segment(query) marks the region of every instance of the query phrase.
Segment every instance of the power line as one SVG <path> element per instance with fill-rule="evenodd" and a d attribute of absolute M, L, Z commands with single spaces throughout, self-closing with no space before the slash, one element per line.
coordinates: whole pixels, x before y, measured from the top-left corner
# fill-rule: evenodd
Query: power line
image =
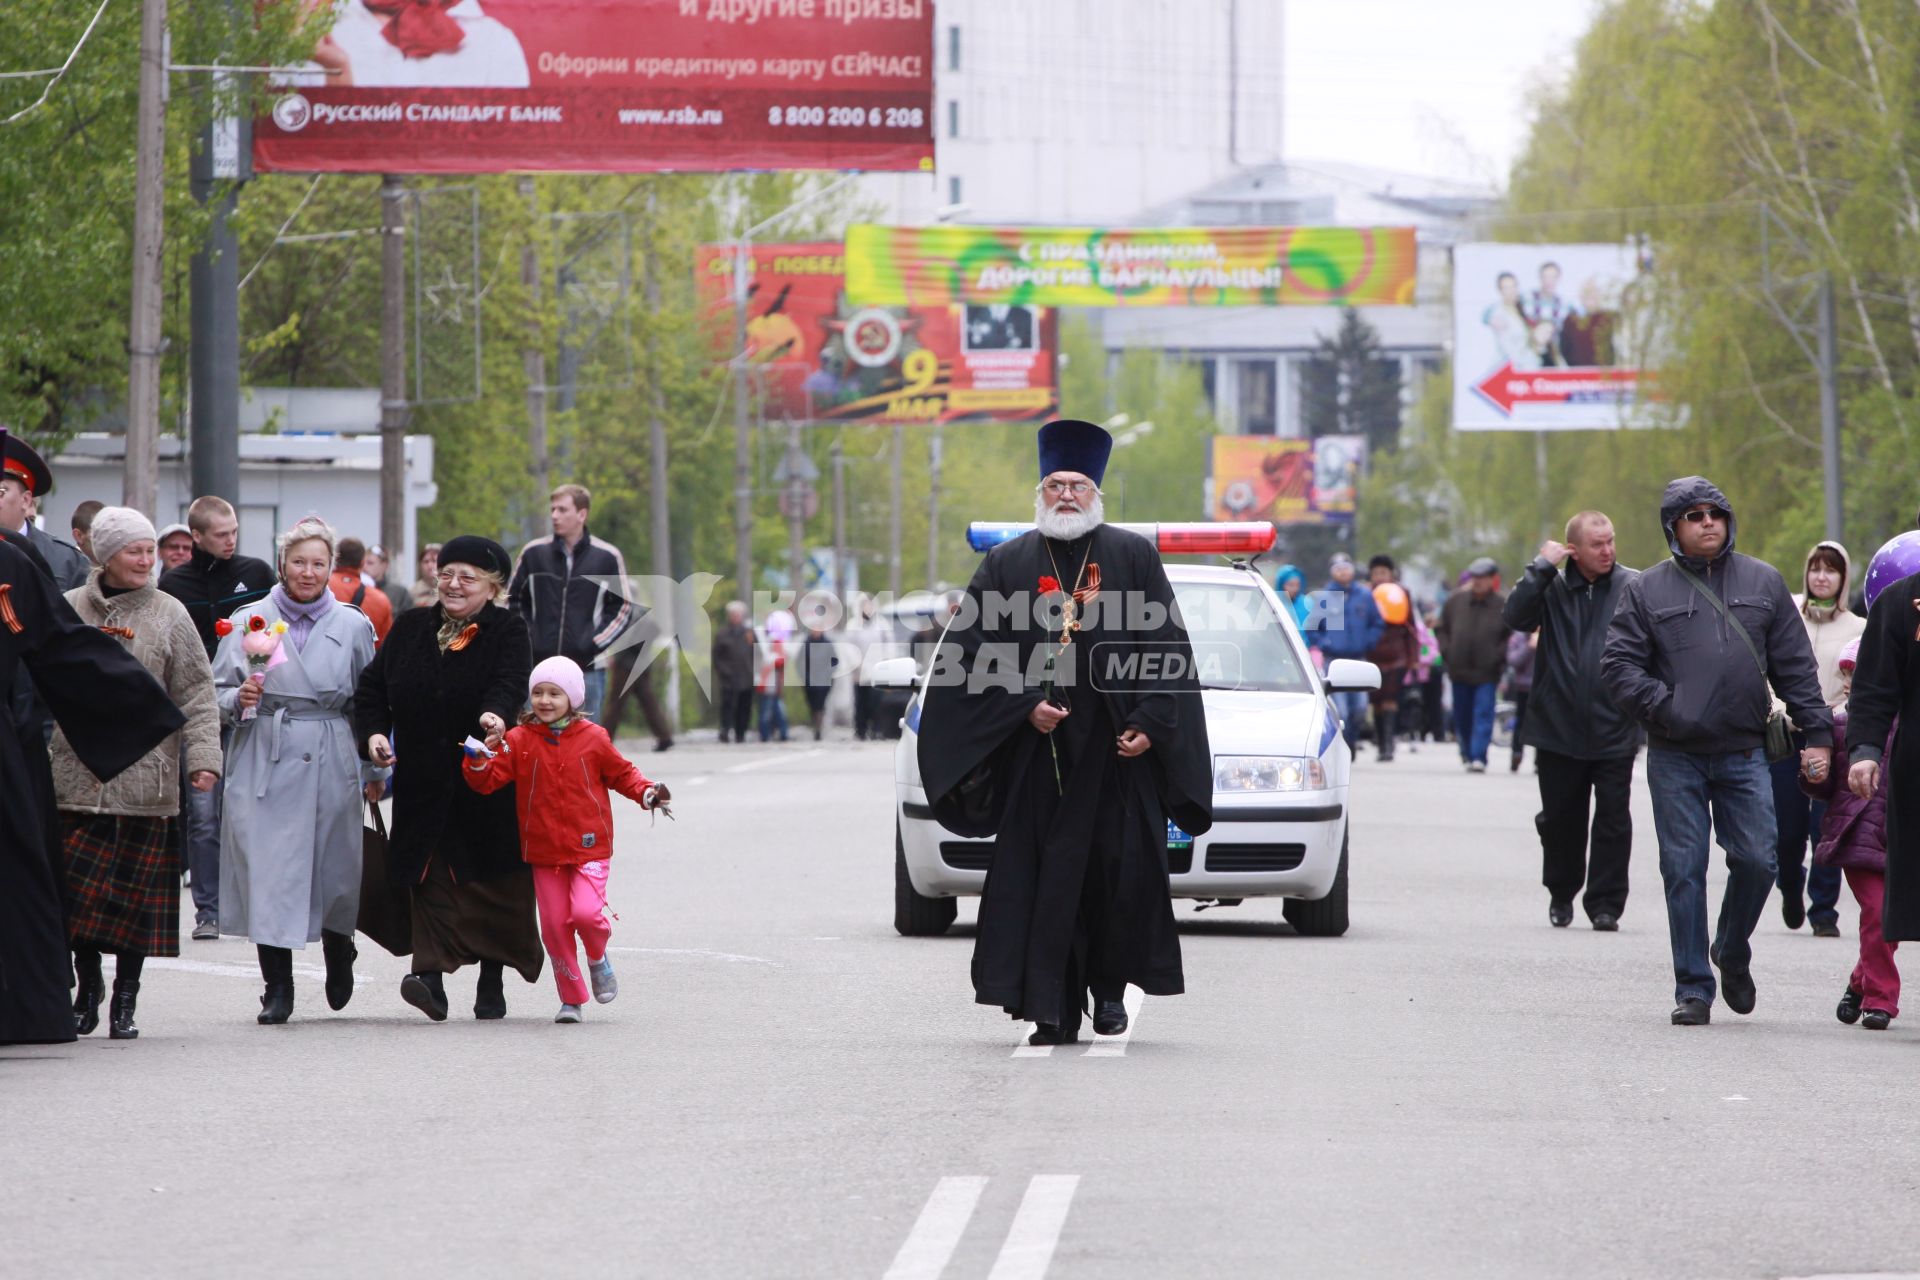
<path fill-rule="evenodd" d="M 38 98 L 32 103 L 0 121 L 0 128 L 11 124 L 34 111 L 46 102 L 54 88 L 59 84 L 73 64 L 112 0 L 102 0 L 100 5 L 63 64 L 58 68 L 26 72 L 4 73 L 4 78 L 31 78 L 43 76 L 51 76 Z"/>

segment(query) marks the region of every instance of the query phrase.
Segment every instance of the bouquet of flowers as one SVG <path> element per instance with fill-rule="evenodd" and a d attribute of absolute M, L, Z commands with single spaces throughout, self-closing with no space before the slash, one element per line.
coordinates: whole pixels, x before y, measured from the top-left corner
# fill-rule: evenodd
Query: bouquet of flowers
<path fill-rule="evenodd" d="M 249 669 L 249 680 L 263 685 L 266 673 L 288 660 L 280 644 L 289 626 L 284 620 L 270 621 L 260 614 L 248 616 L 241 644 Z M 257 715 L 258 703 L 242 710 L 239 717 L 241 721 L 250 721 Z M 223 620 L 216 625 L 216 631 L 222 635 L 231 633 L 232 624 Z"/>

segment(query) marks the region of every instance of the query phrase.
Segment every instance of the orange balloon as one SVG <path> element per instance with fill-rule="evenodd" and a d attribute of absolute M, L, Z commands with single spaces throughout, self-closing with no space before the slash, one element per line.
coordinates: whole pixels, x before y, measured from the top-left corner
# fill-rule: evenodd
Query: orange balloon
<path fill-rule="evenodd" d="M 1386 582 L 1374 586 L 1373 595 L 1377 608 L 1388 625 L 1406 625 L 1410 617 L 1410 596 L 1398 583 Z"/>

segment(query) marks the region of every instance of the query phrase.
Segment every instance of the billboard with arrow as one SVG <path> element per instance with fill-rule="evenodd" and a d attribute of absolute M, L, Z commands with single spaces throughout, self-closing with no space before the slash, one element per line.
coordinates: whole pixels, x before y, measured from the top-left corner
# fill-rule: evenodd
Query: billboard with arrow
<path fill-rule="evenodd" d="M 1462 430 L 1532 430 L 1599 429 L 1657 425 L 1666 420 L 1654 404 L 1652 373 L 1647 369 L 1652 322 L 1652 281 L 1645 262 L 1632 246 L 1616 244 L 1466 244 L 1454 250 L 1454 426 Z"/>

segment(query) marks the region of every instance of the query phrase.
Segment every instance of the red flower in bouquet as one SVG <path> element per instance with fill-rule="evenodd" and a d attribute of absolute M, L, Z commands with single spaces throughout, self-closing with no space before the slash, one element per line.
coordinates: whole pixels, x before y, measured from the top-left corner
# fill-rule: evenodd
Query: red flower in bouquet
<path fill-rule="evenodd" d="M 264 616 L 256 614 L 249 617 L 246 624 L 247 630 L 251 632 L 261 632 L 265 630 L 268 624 Z"/>
<path fill-rule="evenodd" d="M 224 637 L 232 633 L 235 628 L 229 619 L 222 618 L 215 621 L 214 629 L 217 636 Z"/>

